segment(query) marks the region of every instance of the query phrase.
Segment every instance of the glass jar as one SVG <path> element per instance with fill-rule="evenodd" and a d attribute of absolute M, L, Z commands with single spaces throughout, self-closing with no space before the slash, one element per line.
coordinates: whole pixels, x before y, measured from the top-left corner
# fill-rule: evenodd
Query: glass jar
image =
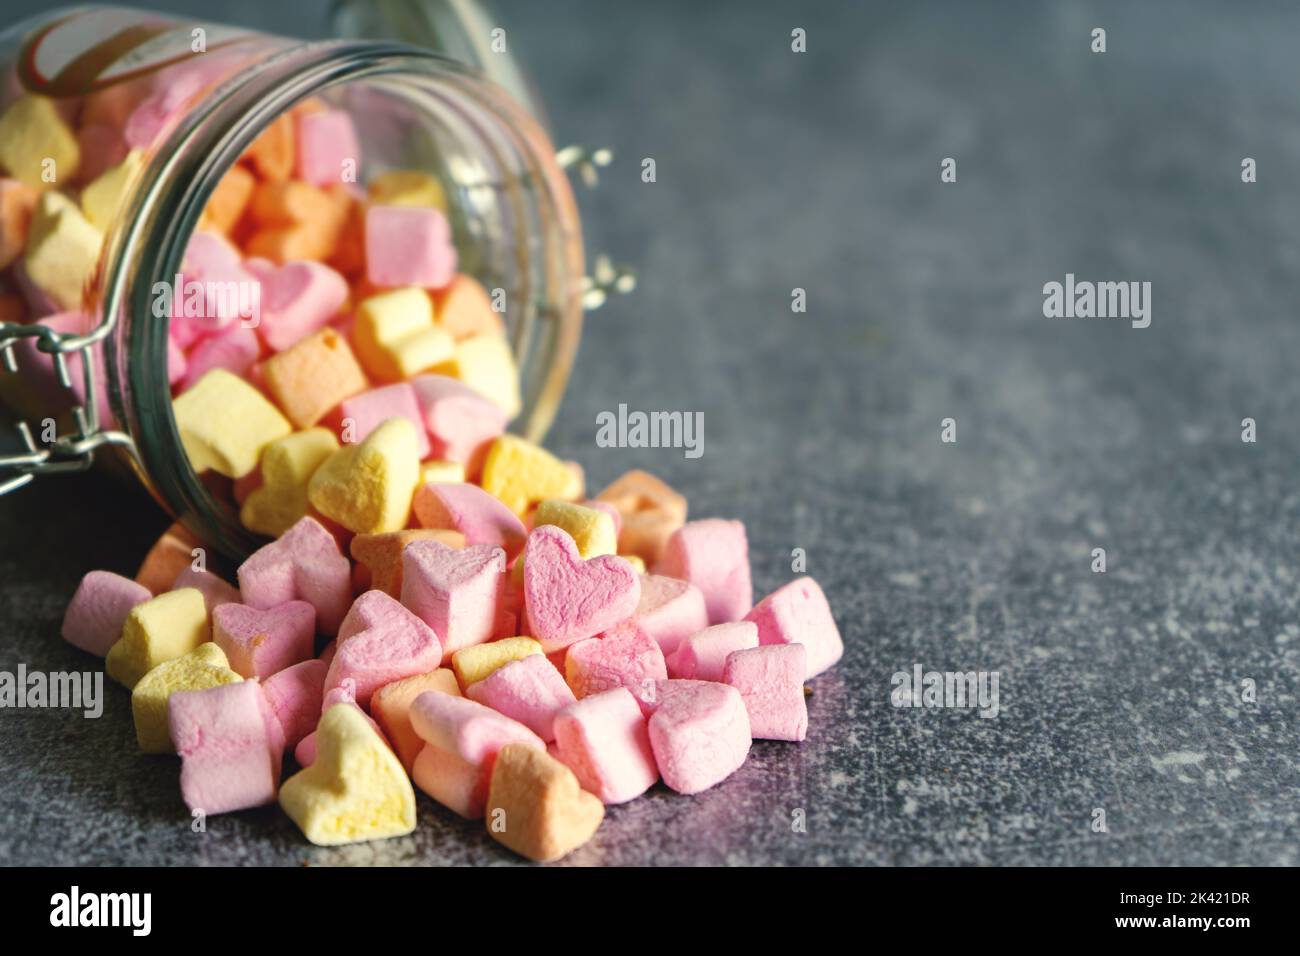
<path fill-rule="evenodd" d="M 0 481 L 8 491 L 42 472 L 83 469 L 100 446 L 114 446 L 163 506 L 212 546 L 236 558 L 262 543 L 240 525 L 235 507 L 190 467 L 174 421 L 168 371 L 168 319 L 154 316 L 153 289 L 178 275 L 186 245 L 216 185 L 260 134 L 282 113 L 310 99 L 350 112 L 361 144 L 359 183 L 385 170 L 419 169 L 433 174 L 443 186 L 461 270 L 490 290 L 504 290 L 506 328 L 520 371 L 523 410 L 511 429 L 539 441 L 556 413 L 578 345 L 586 286 L 579 217 L 567 176 L 544 129 L 530 111 L 487 75 L 481 52 L 492 26 L 471 3 L 421 3 L 436 41 L 478 64 L 467 64 L 428 50 L 379 39 L 306 42 L 115 8 L 60 11 L 20 25 L 0 36 L 0 64 L 9 74 L 3 105 L 25 92 L 46 96 L 63 115 L 81 114 L 80 136 L 86 137 L 86 114 L 154 98 L 157 129 L 133 130 L 144 162 L 107 229 L 97 266 L 82 290 L 85 329 L 53 331 L 36 316 L 0 327 L 0 347 L 11 365 L 14 352 L 49 353 L 64 382 L 99 400 L 79 403 L 53 441 L 36 442 L 26 425 L 20 427 L 28 450 L 0 460 Z M 519 96 L 531 96 L 518 68 L 504 56 L 491 71 Z M 374 29 L 368 5 L 342 4 L 340 22 L 354 30 Z M 49 407 L 33 407 L 31 389 L 5 392 L 32 420 L 49 422 Z M 25 287 L 23 277 L 6 268 L 8 292 Z"/>

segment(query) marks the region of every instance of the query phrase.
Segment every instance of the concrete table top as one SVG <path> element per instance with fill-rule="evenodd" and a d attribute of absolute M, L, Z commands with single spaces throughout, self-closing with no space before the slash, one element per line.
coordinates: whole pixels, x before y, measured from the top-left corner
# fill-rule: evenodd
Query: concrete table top
<path fill-rule="evenodd" d="M 692 516 L 732 516 L 748 523 L 756 597 L 790 579 L 793 548 L 826 590 L 848 647 L 841 665 L 813 682 L 807 743 L 757 742 L 745 767 L 717 788 L 688 799 L 663 789 L 617 808 L 570 864 L 1297 864 L 1300 626 L 1297 572 L 1300 235 L 1300 106 L 1293 66 L 1300 11 L 1273 4 L 1231 10 L 1212 4 L 818 4 L 797 12 L 774 3 L 502 4 L 512 46 L 529 60 L 559 141 L 613 146 L 618 158 L 583 204 L 589 243 L 639 267 L 641 288 L 590 320 L 569 395 L 548 441 L 598 488 L 631 466 L 656 471 L 690 498 Z M 0 862 L 74 864 L 496 864 L 516 861 L 482 832 L 421 796 L 419 830 L 405 838 L 338 849 L 312 848 L 277 807 L 213 818 L 196 834 L 177 791 L 177 761 L 136 752 L 127 693 L 109 684 L 102 719 L 56 710 L 0 710 Z M 98 475 L 42 482 L 0 502 L 0 669 L 86 670 L 95 662 L 59 641 L 60 615 L 81 574 L 98 566 L 129 573 L 167 521 L 144 495 Z M 596 447 L 596 416 L 619 407 L 704 413 L 704 454 Z M 1151 323 L 1043 316 L 1043 285 L 1070 275 L 1086 281 L 1150 281 Z M 891 674 L 923 670 L 999 672 L 999 714 L 892 706 Z M 288 6 L 233 2 L 225 19 L 301 33 L 319 25 L 281 24 Z M 1090 31 L 1107 29 L 1108 52 L 1090 53 Z M 1257 160 L 1259 182 L 1241 183 L 1242 158 Z M 806 29 L 808 53 L 790 51 L 793 28 Z M 944 157 L 957 160 L 957 182 L 939 181 Z M 656 182 L 641 182 L 642 158 L 656 159 Z M 806 290 L 807 312 L 791 312 L 792 289 Z M 1242 419 L 1256 420 L 1257 442 L 1242 442 Z M 1094 548 L 1106 549 L 1107 572 L 1093 572 Z M 951 418 L 957 442 L 941 441 L 941 421 Z"/>

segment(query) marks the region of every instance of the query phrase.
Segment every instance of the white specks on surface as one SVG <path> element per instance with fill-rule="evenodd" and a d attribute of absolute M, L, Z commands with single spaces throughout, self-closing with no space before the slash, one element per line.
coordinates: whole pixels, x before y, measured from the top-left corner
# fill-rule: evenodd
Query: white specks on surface
<path fill-rule="evenodd" d="M 1188 751 L 1173 751 L 1161 757 L 1149 757 L 1152 767 L 1161 774 L 1166 774 L 1172 772 L 1179 781 L 1185 783 L 1192 783 L 1196 780 L 1184 771 L 1188 768 L 1201 769 L 1201 764 L 1206 758 L 1207 754 Z M 1205 777 L 1207 783 L 1211 782 L 1208 773 Z"/>

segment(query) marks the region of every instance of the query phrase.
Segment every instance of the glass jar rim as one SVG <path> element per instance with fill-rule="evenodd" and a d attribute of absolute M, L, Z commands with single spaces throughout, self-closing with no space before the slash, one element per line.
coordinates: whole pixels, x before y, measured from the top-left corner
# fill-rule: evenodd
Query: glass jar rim
<path fill-rule="evenodd" d="M 552 314 L 546 373 L 528 402 L 530 417 L 521 424 L 524 435 L 539 440 L 556 412 L 575 356 L 582 317 L 582 240 L 576 204 L 565 174 L 555 162 L 553 148 L 542 126 L 505 92 L 464 65 L 437 54 L 401 44 L 375 41 L 336 40 L 297 44 L 270 58 L 262 69 L 239 74 L 212 91 L 167 139 L 142 173 L 139 185 L 105 251 L 100 314 L 118 321 L 124 315 L 150 315 L 154 285 L 170 281 L 179 272 L 185 249 L 215 184 L 266 127 L 295 104 L 336 85 L 376 79 L 418 80 L 437 84 L 483 109 L 520 152 L 540 189 L 530 190 L 558 224 L 559 249 L 550 249 L 543 264 Z M 109 334 L 103 341 L 110 408 L 133 439 L 129 449 L 133 470 L 160 503 L 216 549 L 233 557 L 249 553 L 265 540 L 244 529 L 191 468 L 173 417 L 167 371 L 168 321 L 131 322 L 122 334 Z"/>

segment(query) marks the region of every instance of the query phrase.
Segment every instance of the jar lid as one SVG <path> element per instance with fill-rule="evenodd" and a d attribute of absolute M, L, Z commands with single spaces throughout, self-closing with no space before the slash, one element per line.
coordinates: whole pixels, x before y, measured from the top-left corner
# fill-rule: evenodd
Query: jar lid
<path fill-rule="evenodd" d="M 332 27 L 337 36 L 356 39 L 390 39 L 422 47 L 477 70 L 489 80 L 504 89 L 545 127 L 549 126 L 537 88 L 515 55 L 505 28 L 478 0 L 335 0 L 330 15 Z"/>

